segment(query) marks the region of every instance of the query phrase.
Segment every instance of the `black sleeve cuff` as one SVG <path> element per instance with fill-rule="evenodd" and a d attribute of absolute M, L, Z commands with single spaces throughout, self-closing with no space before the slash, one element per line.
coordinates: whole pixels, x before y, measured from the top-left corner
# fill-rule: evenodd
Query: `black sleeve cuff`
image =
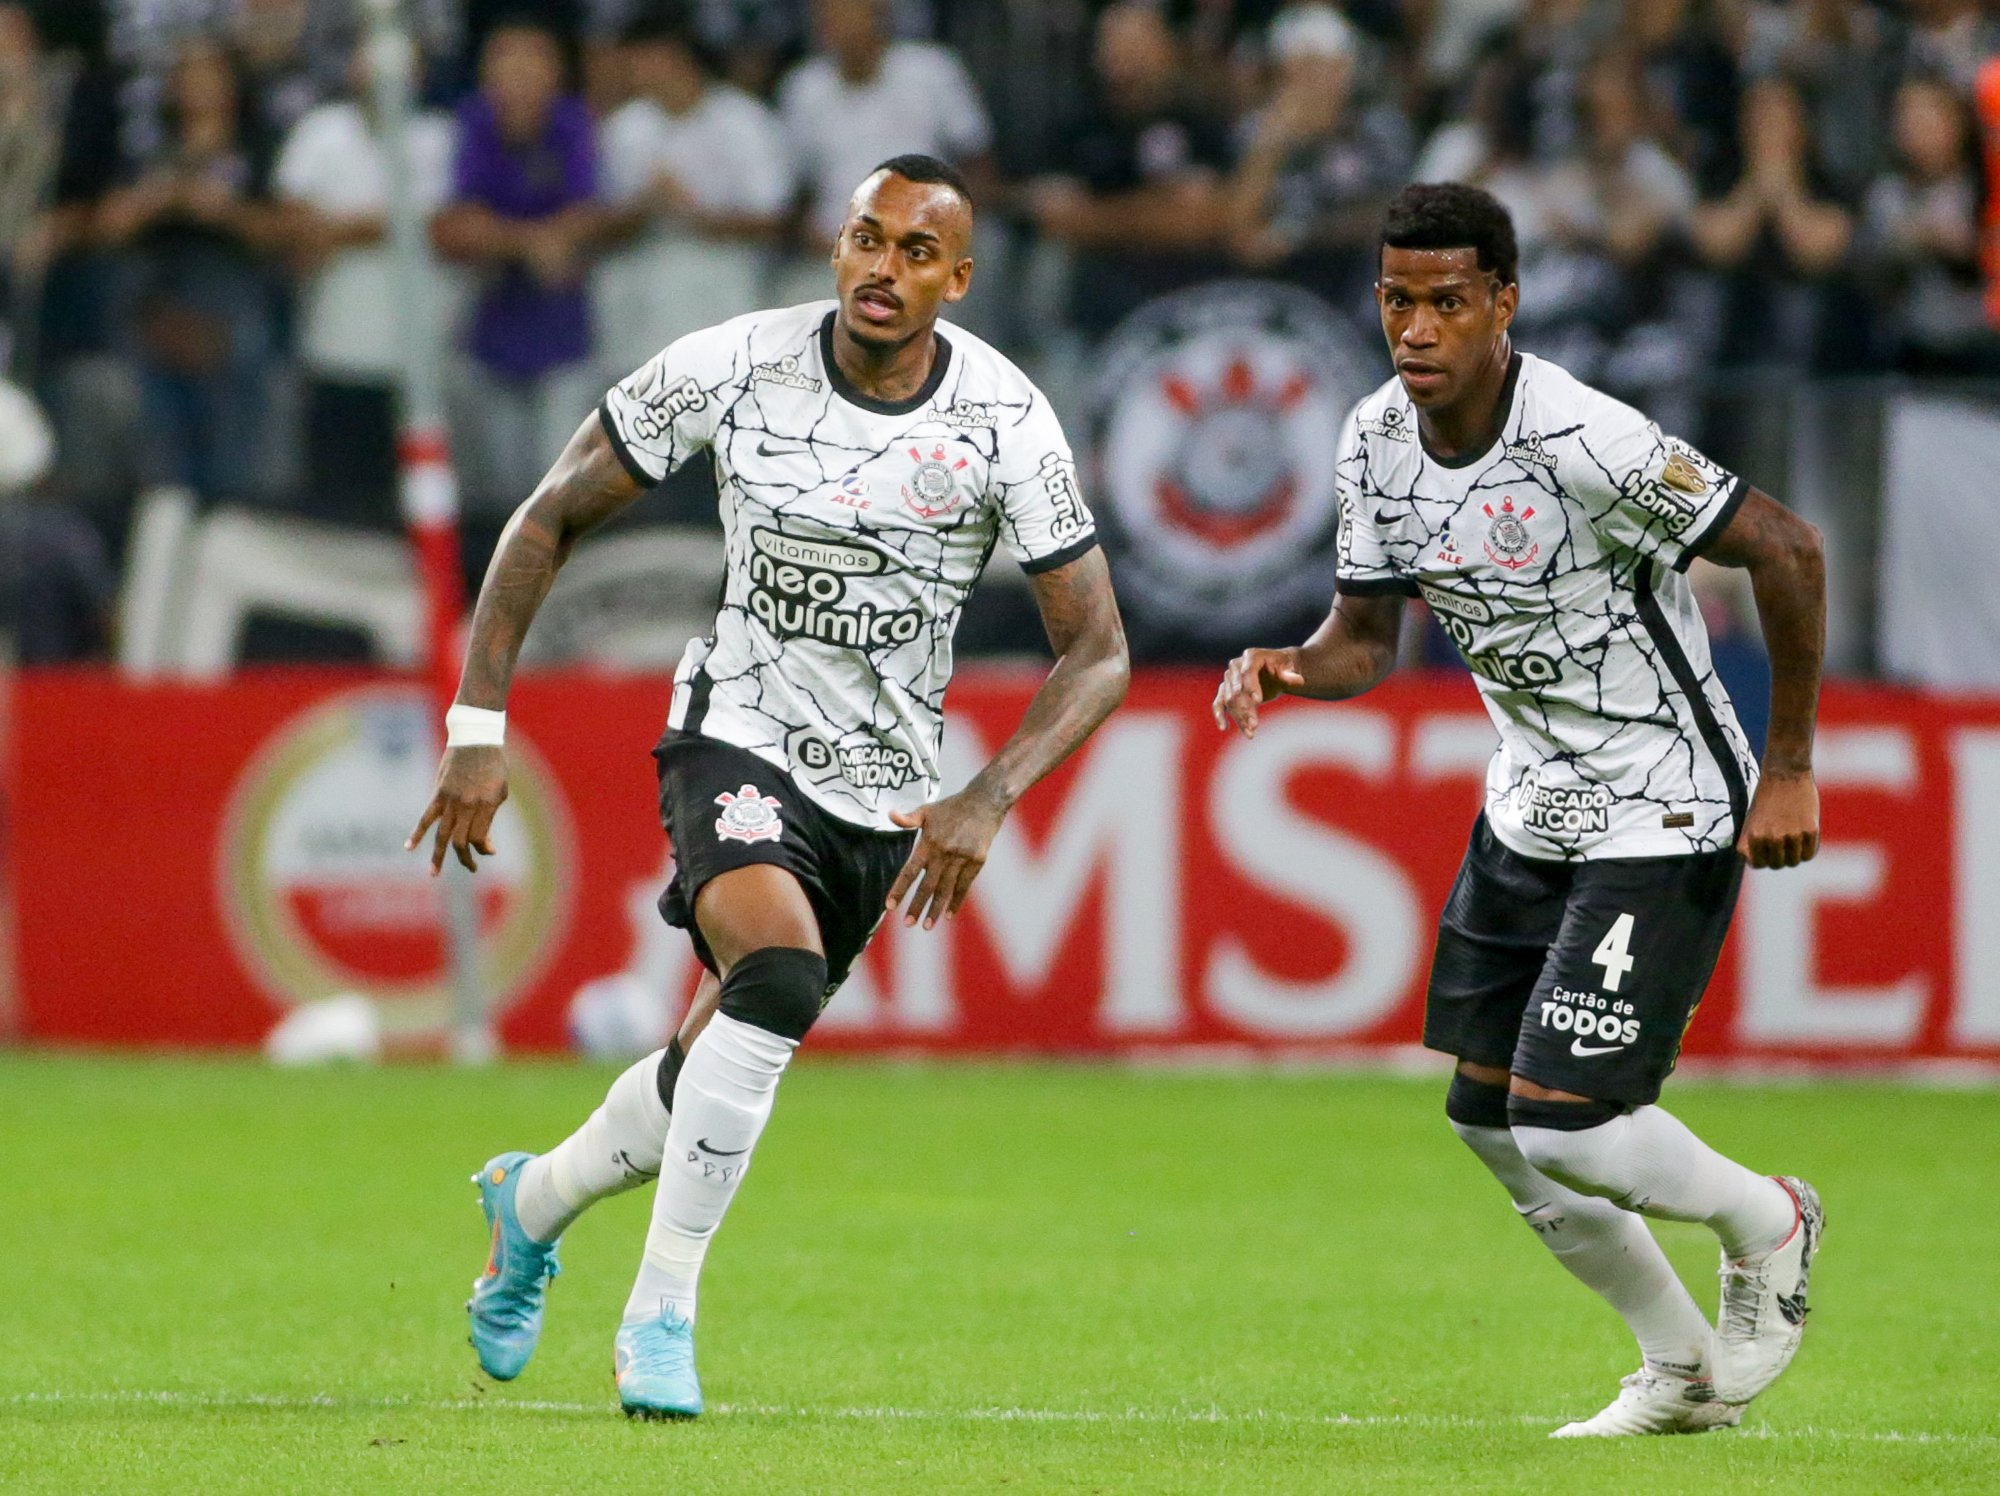
<path fill-rule="evenodd" d="M 621 465 L 637 485 L 643 489 L 650 489 L 657 486 L 661 479 L 649 474 L 636 460 L 622 437 L 605 401 L 601 401 L 598 410 L 599 419 L 613 450 Z"/>
<path fill-rule="evenodd" d="M 1673 564 L 1673 571 L 1685 573 L 1692 561 L 1723 533 L 1750 492 L 1750 486 L 1738 477 L 1733 480 L 1731 491 L 1707 526 L 1698 534 L 1686 542 L 1681 553 Z"/>
<path fill-rule="evenodd" d="M 1336 579 L 1336 590 L 1338 594 L 1364 597 L 1373 596 L 1396 595 L 1414 597 L 1418 595 L 1417 585 L 1410 579 L 1399 577 L 1357 579 L 1342 577 Z"/>
<path fill-rule="evenodd" d="M 1023 572 L 1030 575 L 1036 575 L 1057 569 L 1074 562 L 1098 547 L 1099 539 L 1094 531 L 1057 552 L 1022 563 Z"/>

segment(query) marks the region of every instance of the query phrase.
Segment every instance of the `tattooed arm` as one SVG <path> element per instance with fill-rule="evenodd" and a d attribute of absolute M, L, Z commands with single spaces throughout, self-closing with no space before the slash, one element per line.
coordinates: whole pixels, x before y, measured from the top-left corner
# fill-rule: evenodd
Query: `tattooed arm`
<path fill-rule="evenodd" d="M 1754 867 L 1790 867 L 1811 859 L 1818 851 L 1820 832 L 1818 797 L 1812 769 L 1812 748 L 1825 636 L 1825 576 L 1822 537 L 1817 529 L 1753 487 L 1723 531 L 1700 552 L 1716 564 L 1748 570 L 1772 673 L 1770 719 L 1760 781 L 1738 841 L 1738 851 Z"/>
<path fill-rule="evenodd" d="M 1256 734 L 1261 706 L 1284 694 L 1327 700 L 1347 699 L 1373 689 L 1395 668 L 1404 599 L 1396 595 L 1340 594 L 1327 619 L 1304 645 L 1284 648 L 1252 648 L 1230 662 L 1211 705 L 1217 728 L 1226 731 L 1232 722 L 1247 739 Z"/>
<path fill-rule="evenodd" d="M 914 925 L 921 916 L 926 928 L 960 909 L 1006 815 L 1024 792 L 1071 755 L 1123 700 L 1131 674 L 1126 642 L 1103 550 L 1093 549 L 1077 560 L 1032 577 L 1037 602 L 1057 663 L 1030 703 L 1021 725 L 998 753 L 962 791 L 929 804 L 912 815 L 896 814 L 897 823 L 921 831 L 920 839 L 888 895 L 887 906 L 894 910 L 915 885 L 904 922 Z"/>
<path fill-rule="evenodd" d="M 552 469 L 506 525 L 483 582 L 474 611 L 472 632 L 456 698 L 462 704 L 496 710 L 504 709 L 514 665 L 533 618 L 577 540 L 625 508 L 644 492 L 620 461 L 596 412 L 585 419 Z M 475 852 L 492 856 L 489 834 L 493 818 L 508 795 L 505 750 L 494 745 L 447 748 L 440 765 L 433 797 L 405 846 L 414 850 L 429 827 L 436 826 L 431 863 L 436 874 L 449 847 L 468 869 L 476 869 Z"/>

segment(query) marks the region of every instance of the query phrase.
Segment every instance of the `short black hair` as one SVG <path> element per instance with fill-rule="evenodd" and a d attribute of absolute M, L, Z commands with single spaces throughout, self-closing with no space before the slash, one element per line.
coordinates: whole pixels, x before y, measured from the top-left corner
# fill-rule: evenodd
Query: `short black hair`
<path fill-rule="evenodd" d="M 916 183 L 928 184 L 933 183 L 948 186 L 962 198 L 970 209 L 974 205 L 969 185 L 961 171 L 949 162 L 929 154 L 908 153 L 894 156 L 880 163 L 871 174 L 888 172 Z"/>
<path fill-rule="evenodd" d="M 618 42 L 637 46 L 650 43 L 683 46 L 693 53 L 698 51 L 698 31 L 688 6 L 681 0 L 640 0 L 632 8 L 626 23 L 617 33 Z"/>
<path fill-rule="evenodd" d="M 1422 183 L 1407 185 L 1390 203 L 1383 221 L 1380 245 L 1404 249 L 1474 249 L 1479 269 L 1495 275 L 1502 285 L 1517 284 L 1519 254 L 1514 227 L 1508 210 L 1490 193 L 1477 187 L 1455 183 Z"/>

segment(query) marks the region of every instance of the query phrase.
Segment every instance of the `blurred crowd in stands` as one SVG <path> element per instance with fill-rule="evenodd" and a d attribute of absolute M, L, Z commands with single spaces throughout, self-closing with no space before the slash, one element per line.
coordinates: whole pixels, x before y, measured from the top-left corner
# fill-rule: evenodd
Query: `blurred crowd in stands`
<path fill-rule="evenodd" d="M 982 274 L 962 320 L 1029 362 L 1088 345 L 1148 298 L 1222 274 L 1278 275 L 1366 318 L 1379 210 L 1404 181 L 1458 179 L 1488 186 L 1513 209 L 1523 248 L 1522 342 L 1617 392 L 1654 402 L 1717 369 L 1974 377 L 2000 373 L 2000 267 L 1986 223 L 2000 143 L 2000 6 L 1972 0 L 564 0 L 405 0 L 423 50 L 423 113 L 412 135 L 416 192 L 429 219 L 453 443 L 474 535 L 498 528 L 606 385 L 681 333 L 755 307 L 828 295 L 825 257 L 850 189 L 877 160 L 907 150 L 953 158 L 976 187 Z M 377 527 L 394 524 L 397 323 L 384 244 L 385 170 L 368 84 L 360 0 L 0 0 L 0 326 L 6 371 L 46 411 L 52 461 L 0 465 L 0 590 L 69 582 L 22 654 L 51 659 L 103 650 L 102 613 L 136 492 L 181 485 L 202 500 Z M 0 441 L 37 419 L 0 401 Z"/>

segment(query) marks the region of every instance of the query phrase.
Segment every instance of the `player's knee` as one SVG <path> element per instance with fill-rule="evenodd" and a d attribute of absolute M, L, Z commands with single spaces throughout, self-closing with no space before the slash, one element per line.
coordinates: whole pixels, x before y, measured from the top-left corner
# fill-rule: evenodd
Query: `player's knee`
<path fill-rule="evenodd" d="M 796 1042 L 802 1040 L 818 1016 L 826 994 L 828 967 L 825 957 L 816 951 L 791 947 L 764 947 L 739 958 L 721 984 L 720 1011 L 732 1018 Z"/>
<path fill-rule="evenodd" d="M 1613 1164 L 1618 1139 L 1611 1125 L 1626 1113 L 1622 1103 L 1597 1100 L 1554 1100 L 1511 1095 L 1508 1100 L 1509 1123 L 1521 1152 L 1539 1172 L 1582 1194 L 1605 1196 L 1619 1194 Z"/>
<path fill-rule="evenodd" d="M 1455 1128 L 1506 1128 L 1510 1125 L 1508 1086 L 1477 1079 L 1460 1071 L 1455 1071 L 1446 1095 L 1445 1112 Z"/>

